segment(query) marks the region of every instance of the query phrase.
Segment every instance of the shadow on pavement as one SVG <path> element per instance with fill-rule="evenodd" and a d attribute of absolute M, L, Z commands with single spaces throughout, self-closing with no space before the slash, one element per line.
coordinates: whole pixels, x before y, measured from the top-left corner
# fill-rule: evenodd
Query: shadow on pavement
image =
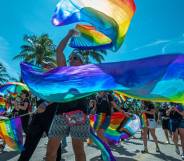
<path fill-rule="evenodd" d="M 178 159 L 171 156 L 169 156 L 161 152 L 158 154 L 153 154 L 149 153 L 152 155 L 160 159 L 162 159 L 168 161 L 178 161 Z"/>
<path fill-rule="evenodd" d="M 5 161 L 9 160 L 13 158 L 19 154 L 19 152 L 4 152 L 0 154 L 0 158 L 3 158 L 3 161 Z"/>
<path fill-rule="evenodd" d="M 115 157 L 116 159 L 116 161 L 139 161 L 137 160 L 132 158 L 122 157 Z"/>
<path fill-rule="evenodd" d="M 92 161 L 102 161 L 100 156 L 97 156 L 91 159 L 89 160 Z"/>
<path fill-rule="evenodd" d="M 130 158 L 124 157 L 115 157 L 116 161 L 138 161 L 138 160 Z M 92 161 L 102 161 L 100 157 L 98 156 L 96 157 L 95 157 L 89 160 Z"/>
<path fill-rule="evenodd" d="M 173 141 L 172 143 L 171 141 L 170 144 L 166 143 L 162 141 L 158 141 L 159 144 L 168 145 L 174 145 Z M 151 140 L 147 140 L 150 142 L 154 142 L 154 141 L 150 139 Z M 179 144 L 177 145 L 181 147 L 181 144 Z"/>
<path fill-rule="evenodd" d="M 135 142 L 136 141 L 126 140 L 128 141 L 124 141 L 121 143 L 130 144 L 139 145 L 143 145 L 143 143 Z"/>
<path fill-rule="evenodd" d="M 113 151 L 114 151 L 120 154 L 121 155 L 130 156 L 131 157 L 136 155 L 136 153 L 132 153 L 127 150 L 127 149 L 122 146 L 118 147 L 116 146 L 112 146 L 110 147 L 112 152 Z"/>

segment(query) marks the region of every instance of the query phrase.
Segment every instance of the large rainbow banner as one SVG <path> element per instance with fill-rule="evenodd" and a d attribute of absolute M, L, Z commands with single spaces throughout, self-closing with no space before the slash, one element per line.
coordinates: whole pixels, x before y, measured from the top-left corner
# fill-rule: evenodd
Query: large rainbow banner
<path fill-rule="evenodd" d="M 91 64 L 79 66 L 59 67 L 47 72 L 42 72 L 40 68 L 31 65 L 26 63 L 21 63 L 21 67 L 22 77 L 25 83 L 29 88 L 32 93 L 42 99 L 47 100 L 51 102 L 65 102 L 78 99 L 89 95 L 99 91 L 114 90 L 119 90 L 126 94 L 135 98 L 145 99 L 155 101 L 171 102 L 184 103 L 184 54 L 169 54 L 167 55 L 162 55 L 141 59 L 130 61 L 124 61 L 111 63 L 97 64 Z"/>

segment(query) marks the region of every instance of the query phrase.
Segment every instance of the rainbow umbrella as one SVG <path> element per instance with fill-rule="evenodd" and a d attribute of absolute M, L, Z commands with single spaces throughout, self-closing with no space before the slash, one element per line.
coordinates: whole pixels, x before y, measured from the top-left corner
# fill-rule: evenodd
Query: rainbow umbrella
<path fill-rule="evenodd" d="M 29 91 L 28 87 L 24 84 L 19 82 L 9 82 L 1 86 L 0 87 L 0 93 L 7 94 L 12 94 L 21 93 L 22 90 L 26 90 Z"/>

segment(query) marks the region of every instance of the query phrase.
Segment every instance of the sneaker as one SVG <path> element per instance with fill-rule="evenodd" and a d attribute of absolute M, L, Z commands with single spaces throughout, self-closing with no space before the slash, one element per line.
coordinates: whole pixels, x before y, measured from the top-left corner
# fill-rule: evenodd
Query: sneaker
<path fill-rule="evenodd" d="M 170 141 L 166 141 L 165 144 L 170 144 Z"/>
<path fill-rule="evenodd" d="M 142 153 L 148 153 L 148 149 L 145 149 L 140 152 Z"/>
<path fill-rule="evenodd" d="M 180 155 L 180 151 L 178 147 L 176 147 L 175 152 L 179 155 Z"/>
<path fill-rule="evenodd" d="M 184 160 L 184 152 L 181 156 L 182 160 Z"/>
<path fill-rule="evenodd" d="M 158 147 L 156 147 L 156 152 L 160 152 L 160 148 Z"/>

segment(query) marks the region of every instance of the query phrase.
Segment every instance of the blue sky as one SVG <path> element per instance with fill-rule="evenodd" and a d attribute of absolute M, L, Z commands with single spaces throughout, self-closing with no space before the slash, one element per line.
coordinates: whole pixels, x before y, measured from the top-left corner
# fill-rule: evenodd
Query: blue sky
<path fill-rule="evenodd" d="M 184 52 L 184 0 L 135 0 L 137 8 L 136 12 L 131 24 L 124 43 L 121 48 L 117 53 L 113 53 L 109 51 L 108 55 L 106 58 L 106 62 L 115 61 L 126 60 L 155 55 L 156 54 L 164 54 L 169 53 Z M 60 41 L 70 28 L 71 28 L 75 25 L 71 25 L 63 27 L 54 27 L 51 23 L 51 18 L 56 5 L 58 1 L 56 0 L 40 0 L 36 1 L 20 0 L 17 1 L 1 1 L 0 10 L 0 61 L 4 63 L 7 67 L 12 76 L 16 76 L 20 73 L 18 61 L 12 61 L 12 57 L 16 55 L 20 51 L 20 47 L 23 43 L 22 38 L 24 34 L 35 34 L 39 35 L 43 33 L 48 33 L 53 40 L 56 45 Z M 67 48 L 65 53 L 69 53 L 71 49 Z"/>

